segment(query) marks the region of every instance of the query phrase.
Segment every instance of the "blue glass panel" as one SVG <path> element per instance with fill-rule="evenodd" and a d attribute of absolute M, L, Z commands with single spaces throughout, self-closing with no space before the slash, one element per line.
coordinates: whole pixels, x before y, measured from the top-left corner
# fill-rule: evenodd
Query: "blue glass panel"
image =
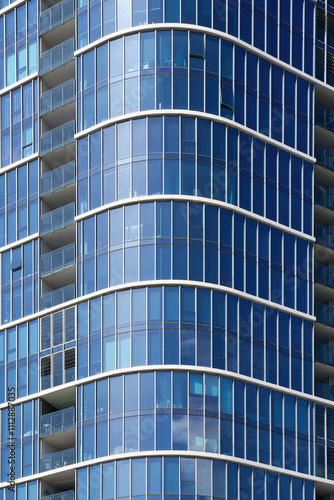
<path fill-rule="evenodd" d="M 129 495 L 129 479 L 128 481 L 129 474 L 130 464 L 129 460 L 125 460 L 117 463 L 117 471 L 116 486 L 117 498 L 126 497 L 130 496 Z"/>
<path fill-rule="evenodd" d="M 179 490 L 179 458 L 175 457 L 166 457 L 164 461 L 165 494 L 178 494 Z"/>
<path fill-rule="evenodd" d="M 115 479 L 114 464 L 115 463 L 111 462 L 110 463 L 106 463 L 102 465 L 102 498 L 103 500 L 112 499 L 115 497 Z"/>
<path fill-rule="evenodd" d="M 148 495 L 161 495 L 162 491 L 162 460 L 159 456 L 158 458 L 153 457 L 147 459 L 147 477 Z"/>

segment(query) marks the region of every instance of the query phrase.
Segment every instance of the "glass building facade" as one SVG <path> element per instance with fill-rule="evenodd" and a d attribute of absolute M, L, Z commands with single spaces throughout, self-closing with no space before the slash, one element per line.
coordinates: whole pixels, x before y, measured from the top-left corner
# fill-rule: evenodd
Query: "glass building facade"
<path fill-rule="evenodd" d="M 334 496 L 334 121 L 334 0 L 0 0 L 0 475 L 0 500 L 332 500 Z"/>

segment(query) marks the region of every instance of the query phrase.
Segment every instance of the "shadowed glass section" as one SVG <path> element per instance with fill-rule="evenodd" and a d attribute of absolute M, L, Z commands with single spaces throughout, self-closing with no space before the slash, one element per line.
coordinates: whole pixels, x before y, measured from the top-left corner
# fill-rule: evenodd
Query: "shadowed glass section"
<path fill-rule="evenodd" d="M 334 229 L 329 228 L 321 225 L 319 224 L 315 224 L 315 231 L 316 243 L 323 246 L 330 248 L 333 248 L 334 244 Z"/>
<path fill-rule="evenodd" d="M 315 342 L 315 362 L 321 363 L 329 366 L 333 366 L 334 368 L 334 346 L 329 345 L 325 345 L 319 342 Z"/>
<path fill-rule="evenodd" d="M 334 171 L 334 152 L 331 150 L 318 145 L 316 145 L 315 148 L 315 155 L 317 160 L 317 164 L 329 170 Z"/>
<path fill-rule="evenodd" d="M 321 304 L 316 302 L 315 305 L 315 313 L 317 320 L 317 322 L 327 326 L 334 327 L 334 307 L 326 305 Z"/>
<path fill-rule="evenodd" d="M 315 283 L 317 283 L 327 287 L 334 288 L 334 269 L 320 264 L 316 263 L 315 270 Z"/>

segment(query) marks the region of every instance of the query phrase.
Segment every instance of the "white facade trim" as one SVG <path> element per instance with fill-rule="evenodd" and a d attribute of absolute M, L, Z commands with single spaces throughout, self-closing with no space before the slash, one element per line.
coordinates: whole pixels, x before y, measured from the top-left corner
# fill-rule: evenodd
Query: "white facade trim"
<path fill-rule="evenodd" d="M 12 163 L 0 169 L 0 175 L 7 172 L 33 161 L 39 159 L 39 153 L 35 153 L 33 154 L 21 159 L 14 163 Z"/>
<path fill-rule="evenodd" d="M 10 402 L 12 404 L 18 405 L 29 401 L 55 394 L 59 391 L 61 392 L 89 383 L 107 378 L 129 374 L 151 372 L 156 371 L 160 372 L 163 371 L 194 372 L 204 374 L 211 374 L 217 376 L 233 379 L 257 386 L 265 388 L 301 399 L 321 404 L 328 407 L 334 408 L 334 401 L 327 400 L 304 392 L 300 392 L 289 388 L 274 384 L 252 377 L 225 370 L 208 367 L 204 367 L 192 365 L 181 365 L 154 365 L 136 366 L 108 371 L 93 375 L 64 384 L 57 386 L 26 396 L 22 397 Z M 0 410 L 8 407 L 8 402 L 0 404 Z"/>
<path fill-rule="evenodd" d="M 122 30 L 116 31 L 113 33 L 100 38 L 92 43 L 88 44 L 81 48 L 74 51 L 74 57 L 78 56 L 106 42 L 122 36 L 144 31 L 163 30 L 168 30 L 172 29 L 177 30 L 192 30 L 190 31 L 211 35 L 226 40 L 236 44 L 268 61 L 273 63 L 278 66 L 291 72 L 297 76 L 312 83 L 318 83 L 319 81 L 314 77 L 274 57 L 268 53 L 259 49 L 235 36 L 229 34 L 215 29 L 203 26 L 184 23 L 161 23 L 141 25 L 132 27 Z M 316 0 L 309 0 L 313 3 L 316 3 Z"/>
<path fill-rule="evenodd" d="M 7 86 L 0 90 L 0 97 L 5 94 L 15 89 L 36 78 L 38 78 L 38 72 L 34 72 L 33 74 L 27 76 L 8 86 Z M 24 2 L 19 1 L 14 4 L 10 4 L 10 6 L 15 6 L 20 4 Z M 0 11 L 0 16 L 5 13 L 2 11 Z"/>
<path fill-rule="evenodd" d="M 303 239 L 314 243 L 316 242 L 316 238 L 272 220 L 226 202 L 204 197 L 187 195 L 150 195 L 116 201 L 86 212 L 75 217 L 75 222 L 79 222 L 99 213 L 122 206 L 137 204 L 150 201 L 179 201 L 198 203 L 223 208 L 228 210 L 245 216 L 253 220 L 258 221 L 267 225 L 278 229 Z"/>
<path fill-rule="evenodd" d="M 120 291 L 137 288 L 171 286 L 177 286 L 202 288 L 221 292 L 248 300 L 258 304 L 263 305 L 294 316 L 314 322 L 316 321 L 316 317 L 268 300 L 231 288 L 225 286 L 202 282 L 186 280 L 160 280 L 140 281 L 123 284 L 99 290 L 60 304 L 8 323 L 1 325 L 0 330 L 8 329 L 13 327 L 58 311 L 101 296 Z"/>
<path fill-rule="evenodd" d="M 111 118 L 75 134 L 73 139 L 77 140 L 87 135 L 105 127 L 133 119 L 154 116 L 184 116 L 209 120 L 226 125 L 230 127 L 238 130 L 287 152 L 312 163 L 316 163 L 316 158 L 295 149 L 267 136 L 227 118 L 204 112 L 190 110 L 168 109 L 160 109 L 156 110 L 140 111 L 132 113 L 119 115 L 119 117 Z"/>
<path fill-rule="evenodd" d="M 229 462 L 250 467 L 291 477 L 297 478 L 322 485 L 330 486 L 334 489 L 334 481 L 306 474 L 261 463 L 227 455 L 216 454 L 207 452 L 201 452 L 173 450 L 166 451 L 162 450 L 156 451 L 140 451 L 136 452 L 111 455 L 73 464 L 68 466 L 59 468 L 18 479 L 14 482 L 17 484 L 24 483 L 35 480 L 44 478 L 87 467 L 100 464 L 134 458 L 159 457 L 180 457 L 206 459 Z M 8 482 L 0 483 L 0 488 L 4 488 L 8 487 Z"/>
<path fill-rule="evenodd" d="M 31 241 L 35 239 L 39 238 L 39 233 L 34 233 L 34 234 L 18 240 L 12 243 L 5 245 L 0 248 L 0 253 L 2 253 L 22 245 Z M 1 326 L 0 328 L 1 330 Z"/>

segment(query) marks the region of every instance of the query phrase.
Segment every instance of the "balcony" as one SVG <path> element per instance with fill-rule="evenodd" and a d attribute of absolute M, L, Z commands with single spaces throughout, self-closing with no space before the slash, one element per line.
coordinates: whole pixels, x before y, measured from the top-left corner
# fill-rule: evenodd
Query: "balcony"
<path fill-rule="evenodd" d="M 316 341 L 315 346 L 315 361 L 322 364 L 334 367 L 334 346 L 326 345 Z"/>
<path fill-rule="evenodd" d="M 41 310 L 43 310 L 66 302 L 75 298 L 75 284 L 71 284 L 66 286 L 52 291 L 42 295 L 41 298 Z"/>
<path fill-rule="evenodd" d="M 46 173 L 42 175 L 41 180 L 41 196 L 44 196 L 48 194 L 63 188 L 74 183 L 75 181 L 75 162 L 73 161 L 56 169 Z"/>
<path fill-rule="evenodd" d="M 42 94 L 40 100 L 41 105 L 40 108 L 40 114 L 41 116 L 65 105 L 73 101 L 75 97 L 75 83 L 74 78 Z"/>
<path fill-rule="evenodd" d="M 71 121 L 66 123 L 45 133 L 41 137 L 41 154 L 44 155 L 67 145 L 74 141 L 75 125 L 74 119 Z"/>
<path fill-rule="evenodd" d="M 315 311 L 316 319 L 317 323 L 318 323 L 334 328 L 334 307 L 328 306 L 325 305 L 320 303 L 316 303 L 315 306 Z"/>
<path fill-rule="evenodd" d="M 72 491 L 69 491 L 58 493 L 51 495 L 41 497 L 41 500 L 74 500 L 75 496 L 74 497 L 75 493 L 74 490 L 70 490 Z"/>
<path fill-rule="evenodd" d="M 329 400 L 334 401 L 334 386 L 321 382 L 317 381 L 315 383 L 315 396 Z"/>
<path fill-rule="evenodd" d="M 70 490 L 72 491 L 67 491 L 46 496 L 41 497 L 41 500 L 74 500 L 75 496 L 75 494 L 74 490 Z"/>
<path fill-rule="evenodd" d="M 75 203 L 73 202 L 47 213 L 41 216 L 40 225 L 40 235 L 43 236 L 54 232 L 65 227 L 74 223 L 75 209 Z"/>
<path fill-rule="evenodd" d="M 41 437 L 51 435 L 56 433 L 65 431 L 74 428 L 75 422 L 75 408 L 73 407 L 68 408 L 51 413 L 41 416 L 40 421 L 40 433 Z"/>
<path fill-rule="evenodd" d="M 315 283 L 322 285 L 327 287 L 334 288 L 334 269 L 326 266 L 323 266 L 319 264 L 317 264 L 315 270 Z"/>
<path fill-rule="evenodd" d="M 41 35 L 73 18 L 74 16 L 74 0 L 63 0 L 50 8 L 42 12 L 40 16 L 40 35 Z"/>
<path fill-rule="evenodd" d="M 316 106 L 316 115 L 315 124 L 331 132 L 334 132 L 334 112 L 320 106 Z"/>
<path fill-rule="evenodd" d="M 40 462 L 40 472 L 48 471 L 69 465 L 75 464 L 75 448 L 57 452 L 41 457 Z"/>
<path fill-rule="evenodd" d="M 47 275 L 74 265 L 75 261 L 75 244 L 73 243 L 60 248 L 55 250 L 51 252 L 45 254 L 41 256 L 41 276 L 45 276 Z"/>
<path fill-rule="evenodd" d="M 317 185 L 315 189 L 315 204 L 321 206 L 330 210 L 334 210 L 334 191 L 330 189 Z"/>
<path fill-rule="evenodd" d="M 334 248 L 334 230 L 330 228 L 327 228 L 319 224 L 315 224 L 315 231 L 316 243 L 323 246 L 330 248 Z"/>
<path fill-rule="evenodd" d="M 328 149 L 317 145 L 315 148 L 315 155 L 317 160 L 317 164 L 322 167 L 333 172 L 334 172 L 334 151 Z"/>
<path fill-rule="evenodd" d="M 52 71 L 58 67 L 63 65 L 72 60 L 74 56 L 74 38 L 71 38 L 47 51 L 41 54 L 40 59 L 40 75 L 43 75 Z"/>

